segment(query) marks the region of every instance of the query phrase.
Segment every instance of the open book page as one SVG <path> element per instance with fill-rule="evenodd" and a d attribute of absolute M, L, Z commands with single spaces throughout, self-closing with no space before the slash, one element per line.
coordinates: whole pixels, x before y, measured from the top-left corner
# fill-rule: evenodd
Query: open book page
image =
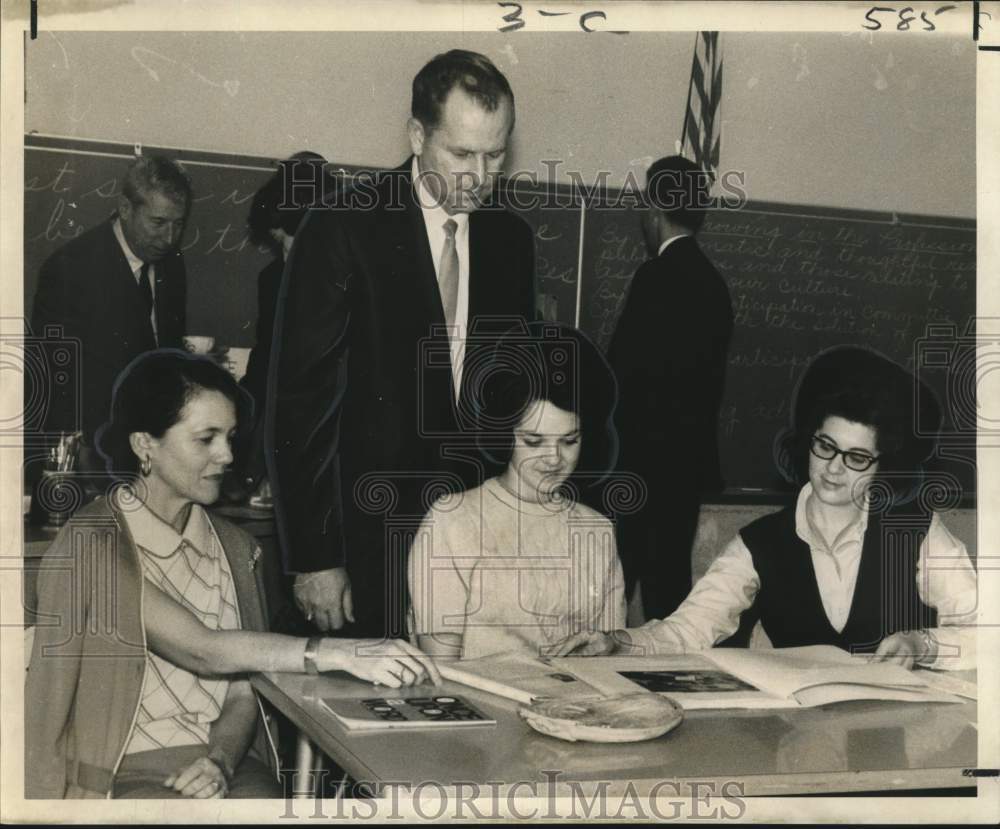
<path fill-rule="evenodd" d="M 602 697 L 601 691 L 589 684 L 569 669 L 555 666 L 548 661 L 517 653 L 511 652 L 470 660 L 437 663 L 443 678 L 527 704 L 538 699 L 580 699 Z"/>
<path fill-rule="evenodd" d="M 778 697 L 763 691 L 722 669 L 699 653 L 652 657 L 568 657 L 551 659 L 551 664 L 562 670 L 571 671 L 606 695 L 612 696 L 646 690 L 668 696 L 687 710 L 731 708 L 749 708 L 756 709 L 797 707 L 798 703 L 791 699 Z"/>
<path fill-rule="evenodd" d="M 789 697 L 808 687 L 844 683 L 857 686 L 892 687 L 916 689 L 927 688 L 919 675 L 899 665 L 886 662 L 872 662 L 865 656 L 853 656 L 833 646 L 811 646 L 803 648 L 789 648 L 769 650 L 755 650 L 728 648 L 717 648 L 704 652 L 707 658 L 728 672 L 776 696 Z"/>
<path fill-rule="evenodd" d="M 849 700 L 867 699 L 924 702 L 960 702 L 960 698 L 928 686 L 924 679 L 925 671 L 911 671 L 890 663 L 870 663 L 866 657 L 853 656 L 839 649 L 825 646 L 772 650 L 714 649 L 692 654 L 652 657 L 573 657 L 550 660 L 553 665 L 574 673 L 606 694 L 633 693 L 640 688 L 667 695 L 689 710 L 712 708 L 774 708 L 807 707 Z"/>
<path fill-rule="evenodd" d="M 873 684 L 856 684 L 848 682 L 832 682 L 807 687 L 793 693 L 793 698 L 803 707 L 810 707 L 852 700 L 879 700 L 903 702 L 963 702 L 959 698 L 947 693 L 935 691 L 925 687 L 914 687 L 910 688 L 881 686 Z"/>
<path fill-rule="evenodd" d="M 963 676 L 956 676 L 954 672 L 947 672 L 932 670 L 921 670 L 919 673 L 922 679 L 928 687 L 934 690 L 952 694 L 974 700 L 978 699 L 978 686 L 976 680 L 976 673 L 972 671 L 962 671 Z"/>

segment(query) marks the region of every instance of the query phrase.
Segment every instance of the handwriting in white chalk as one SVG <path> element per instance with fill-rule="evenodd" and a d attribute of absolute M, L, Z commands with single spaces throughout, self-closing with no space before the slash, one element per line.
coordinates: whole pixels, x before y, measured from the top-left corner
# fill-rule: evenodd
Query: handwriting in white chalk
<path fill-rule="evenodd" d="M 198 72 L 192 65 L 180 62 L 158 52 L 139 45 L 131 48 L 131 55 L 147 73 L 151 79 L 158 82 L 161 77 L 153 66 L 158 62 L 180 67 L 205 84 L 218 88 L 222 88 L 230 97 L 235 97 L 239 90 L 239 80 L 231 80 L 215 81 Z"/>

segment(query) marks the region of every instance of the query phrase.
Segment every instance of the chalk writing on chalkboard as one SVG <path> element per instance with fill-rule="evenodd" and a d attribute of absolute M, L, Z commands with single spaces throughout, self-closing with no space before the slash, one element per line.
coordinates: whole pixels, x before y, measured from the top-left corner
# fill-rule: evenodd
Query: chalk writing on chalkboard
<path fill-rule="evenodd" d="M 698 235 L 699 245 L 723 276 L 729 288 L 735 317 L 720 424 L 720 446 L 728 485 L 736 487 L 779 487 L 772 455 L 775 437 L 788 425 L 788 407 L 796 381 L 812 358 L 824 349 L 851 342 L 875 348 L 913 370 L 917 344 L 933 326 L 950 325 L 963 330 L 975 312 L 975 222 L 754 203 L 740 210 L 710 210 Z M 647 257 L 637 211 L 587 210 L 582 277 L 581 327 L 606 348 L 613 334 L 634 273 Z M 967 463 L 959 475 L 967 492 L 974 491 L 974 468 Z M 684 307 L 663 308 L 664 325 Z"/>
<path fill-rule="evenodd" d="M 269 252 L 250 242 L 246 221 L 251 198 L 270 173 L 265 161 L 259 164 L 238 164 L 239 158 L 215 165 L 187 161 L 182 155 L 179 159 L 191 178 L 194 194 L 191 211 L 181 242 L 188 273 L 188 333 L 211 334 L 222 344 L 246 347 L 253 346 L 256 316 L 256 276 L 268 260 Z M 40 267 L 46 258 L 65 243 L 110 217 L 115 211 L 131 156 L 127 153 L 112 153 L 102 146 L 99 154 L 59 147 L 37 147 L 26 141 L 25 168 L 25 309 L 30 313 Z"/>
<path fill-rule="evenodd" d="M 616 213 L 605 212 L 603 226 L 595 233 L 593 229 L 587 235 L 584 245 L 584 260 L 592 265 L 591 279 L 593 291 L 585 303 L 581 319 L 581 327 L 590 332 L 605 347 L 612 333 L 626 296 L 632 275 L 647 257 L 645 245 L 637 235 L 634 215 L 620 212 Z"/>

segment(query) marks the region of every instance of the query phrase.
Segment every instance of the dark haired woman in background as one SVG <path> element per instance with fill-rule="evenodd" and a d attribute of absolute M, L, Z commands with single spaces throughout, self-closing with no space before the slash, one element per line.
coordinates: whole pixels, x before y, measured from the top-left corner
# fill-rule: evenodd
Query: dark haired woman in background
<path fill-rule="evenodd" d="M 433 655 L 469 658 L 511 650 L 527 650 L 535 654 L 579 630 L 613 630 L 625 623 L 624 583 L 611 522 L 575 499 L 574 473 L 604 473 L 613 462 L 614 432 L 610 420 L 616 393 L 611 371 L 592 343 L 577 331 L 549 323 L 535 323 L 524 336 L 511 337 L 500 345 L 483 378 L 485 409 L 481 422 L 495 434 L 483 444 L 490 461 L 507 466 L 479 487 L 439 499 L 426 516 L 412 546 L 409 564 L 409 584 L 418 645 Z"/>
<path fill-rule="evenodd" d="M 940 426 L 940 411 L 926 388 L 917 397 L 923 408 L 914 410 L 914 378 L 895 364 L 866 348 L 840 347 L 821 354 L 807 369 L 795 397 L 794 428 L 799 479 L 807 479 L 794 505 L 757 520 L 740 530 L 673 615 L 637 628 L 606 635 L 579 635 L 561 644 L 558 653 L 670 653 L 708 648 L 736 634 L 731 644 L 747 645 L 757 621 L 774 647 L 831 644 L 852 652 L 874 652 L 878 658 L 898 658 L 906 667 L 965 668 L 975 667 L 974 615 L 977 601 L 976 575 L 963 544 L 952 535 L 919 494 L 921 464 L 933 453 L 935 440 L 915 436 L 915 424 Z"/>
<path fill-rule="evenodd" d="M 292 637 L 267 633 L 259 549 L 250 535 L 203 509 L 217 499 L 236 426 L 240 390 L 230 375 L 211 361 L 173 350 L 149 352 L 131 363 L 115 384 L 111 420 L 98 434 L 99 447 L 115 477 L 140 475 L 78 511 L 56 538 L 46 556 L 38 581 L 38 624 L 26 686 L 26 795 L 39 798 L 281 797 L 268 744 L 267 726 L 246 674 L 255 671 L 311 672 L 341 670 L 394 687 L 418 682 L 435 673 L 432 665 L 406 642 Z"/>

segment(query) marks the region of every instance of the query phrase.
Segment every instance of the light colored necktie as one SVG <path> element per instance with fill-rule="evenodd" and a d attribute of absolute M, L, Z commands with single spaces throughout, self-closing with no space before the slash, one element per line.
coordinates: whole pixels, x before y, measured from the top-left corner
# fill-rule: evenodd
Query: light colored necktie
<path fill-rule="evenodd" d="M 455 324 L 457 311 L 459 276 L 459 262 L 456 244 L 456 234 L 457 224 L 455 220 L 449 218 L 443 225 L 445 236 L 439 267 L 439 286 L 446 324 L 450 327 Z"/>

